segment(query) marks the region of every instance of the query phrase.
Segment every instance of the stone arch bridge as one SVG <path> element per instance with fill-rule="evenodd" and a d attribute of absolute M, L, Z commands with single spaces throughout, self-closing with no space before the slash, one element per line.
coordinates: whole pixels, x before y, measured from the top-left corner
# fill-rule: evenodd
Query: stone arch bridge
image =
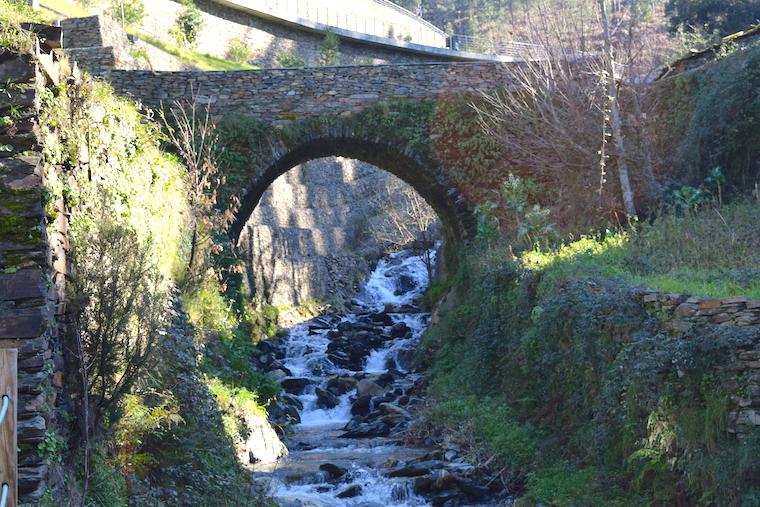
<path fill-rule="evenodd" d="M 446 240 L 465 241 L 472 232 L 472 205 L 452 181 L 446 167 L 437 162 L 435 154 L 417 147 L 387 130 L 381 131 L 363 122 L 363 113 L 381 102 L 401 98 L 417 101 L 433 101 L 442 96 L 474 94 L 511 85 L 510 67 L 519 63 L 473 62 L 380 65 L 209 72 L 164 72 L 112 70 L 103 75 L 118 93 L 132 97 L 150 107 L 162 107 L 179 100 L 197 100 L 209 105 L 214 116 L 236 114 L 255 118 L 264 124 L 267 134 L 259 156 L 251 161 L 249 185 L 239 190 L 241 204 L 231 229 L 233 241 L 237 241 L 245 223 L 255 208 L 264 192 L 275 179 L 297 165 L 310 160 L 330 156 L 341 156 L 364 161 L 394 174 L 412 186 L 436 211 L 442 220 Z"/>

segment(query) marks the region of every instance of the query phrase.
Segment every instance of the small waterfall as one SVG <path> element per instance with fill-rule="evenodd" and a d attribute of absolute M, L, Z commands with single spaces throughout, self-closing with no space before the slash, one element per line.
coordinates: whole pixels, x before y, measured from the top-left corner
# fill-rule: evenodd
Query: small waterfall
<path fill-rule="evenodd" d="M 414 352 L 431 316 L 420 310 L 419 303 L 428 281 L 423 258 L 408 251 L 402 251 L 381 259 L 353 303 L 352 313 L 339 317 L 320 317 L 291 328 L 280 347 L 281 368 L 288 376 L 281 381 L 293 406 L 299 408 L 300 422 L 290 426 L 286 440 L 290 455 L 274 463 L 256 465 L 257 480 L 267 482 L 269 492 L 283 507 L 312 506 L 410 507 L 432 505 L 429 499 L 415 493 L 415 473 L 389 472 L 409 464 L 428 460 L 431 449 L 403 447 L 401 440 L 417 404 L 422 402 L 421 376 L 413 370 Z"/>

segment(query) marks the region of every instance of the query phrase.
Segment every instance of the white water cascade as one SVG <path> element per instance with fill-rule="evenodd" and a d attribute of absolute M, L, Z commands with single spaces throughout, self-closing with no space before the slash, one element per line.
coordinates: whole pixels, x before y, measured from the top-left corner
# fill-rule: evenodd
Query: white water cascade
<path fill-rule="evenodd" d="M 265 482 L 269 493 L 279 504 L 288 507 L 352 506 L 357 507 L 403 507 L 443 505 L 415 493 L 414 474 L 388 473 L 390 469 L 426 460 L 432 448 L 412 448 L 404 446 L 401 439 L 416 405 L 421 401 L 418 386 L 421 376 L 413 371 L 412 362 L 414 351 L 431 315 L 419 309 L 420 298 L 427 285 L 427 271 L 422 258 L 404 250 L 380 261 L 355 300 L 351 313 L 341 317 L 321 317 L 291 328 L 281 346 L 281 363 L 289 377 L 282 382 L 300 413 L 300 423 L 291 425 L 286 439 L 289 455 L 274 463 L 256 465 L 257 482 Z M 468 471 L 466 463 L 447 464 Z M 472 505 L 451 500 L 447 505 Z"/>

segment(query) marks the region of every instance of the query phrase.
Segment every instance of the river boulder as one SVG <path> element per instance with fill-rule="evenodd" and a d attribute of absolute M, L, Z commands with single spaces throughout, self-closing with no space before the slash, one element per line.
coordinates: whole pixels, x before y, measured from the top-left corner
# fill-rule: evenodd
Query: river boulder
<path fill-rule="evenodd" d="M 307 386 L 313 382 L 310 379 L 301 377 L 290 377 L 281 380 L 280 383 L 283 389 L 288 393 L 298 395 L 302 394 Z"/>
<path fill-rule="evenodd" d="M 327 390 L 317 387 L 315 392 L 317 397 L 317 406 L 324 409 L 331 409 L 335 407 L 339 404 L 339 399 L 334 394 Z"/>

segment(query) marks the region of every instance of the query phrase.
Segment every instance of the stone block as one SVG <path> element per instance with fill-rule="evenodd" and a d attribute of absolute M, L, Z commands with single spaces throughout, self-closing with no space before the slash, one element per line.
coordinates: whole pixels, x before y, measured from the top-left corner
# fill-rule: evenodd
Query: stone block
<path fill-rule="evenodd" d="M 23 269 L 14 273 L 0 273 L 0 299 L 5 300 L 13 300 L 44 297 L 46 290 L 44 286 L 45 279 L 41 269 Z"/>
<path fill-rule="evenodd" d="M 730 322 L 732 318 L 730 314 L 723 312 L 725 313 L 720 313 L 712 317 L 712 322 L 720 324 L 723 323 Z"/>
<path fill-rule="evenodd" d="M 721 299 L 721 303 L 724 305 L 741 304 L 747 303 L 750 299 L 744 296 L 735 296 L 737 297 L 733 297 L 725 298 Z"/>
<path fill-rule="evenodd" d="M 700 311 L 705 310 L 709 310 L 720 309 L 722 302 L 718 299 L 705 299 L 698 302 L 698 307 Z"/>
<path fill-rule="evenodd" d="M 29 57 L 23 56 L 20 56 L 6 60 L 0 64 L 0 83 L 10 82 L 15 83 L 28 82 L 34 79 L 36 74 L 36 69 L 34 64 L 30 61 Z"/>
<path fill-rule="evenodd" d="M 44 417 L 38 415 L 30 418 L 20 418 L 17 424 L 18 434 L 18 439 L 20 443 L 38 442 L 42 440 L 47 429 L 47 423 Z"/>
<path fill-rule="evenodd" d="M 0 339 L 18 339 L 39 337 L 47 327 L 47 320 L 48 316 L 46 311 L 43 307 L 38 307 L 7 312 L 0 317 Z"/>
<path fill-rule="evenodd" d="M 694 316 L 697 312 L 698 308 L 697 304 L 691 303 L 687 299 L 687 302 L 682 303 L 675 309 L 675 313 L 676 317 L 680 317 L 681 318 Z"/>

